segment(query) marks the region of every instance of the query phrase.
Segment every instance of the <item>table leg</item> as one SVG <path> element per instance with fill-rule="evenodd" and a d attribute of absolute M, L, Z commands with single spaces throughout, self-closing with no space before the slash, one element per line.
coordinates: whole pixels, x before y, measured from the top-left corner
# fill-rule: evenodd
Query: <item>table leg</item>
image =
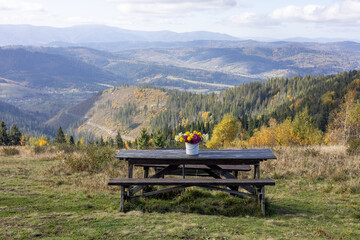
<path fill-rule="evenodd" d="M 260 178 L 260 164 L 258 163 L 256 164 L 254 164 L 254 173 L 253 177 L 254 179 L 259 178 Z"/>
<path fill-rule="evenodd" d="M 144 178 L 148 178 L 149 176 L 149 167 L 145 166 L 144 169 Z M 147 192 L 147 188 L 144 188 L 143 190 L 143 194 Z"/>
<path fill-rule="evenodd" d="M 228 172 L 217 165 L 205 165 L 207 166 L 211 169 L 208 170 L 211 171 L 216 175 L 220 175 L 223 176 L 228 179 L 235 179 L 236 177 Z M 253 194 L 257 193 L 256 192 L 256 191 L 253 187 L 249 186 L 240 186 L 244 189 Z M 238 190 L 238 187 L 236 186 L 231 186 L 230 189 L 234 190 Z"/>
<path fill-rule="evenodd" d="M 225 177 L 225 178 L 236 179 L 234 178 L 238 178 L 232 175 L 227 171 L 223 169 L 217 165 L 207 165 L 210 169 L 211 170 L 216 172 L 216 174 L 219 174 Z M 236 186 L 229 186 L 229 187 L 231 190 L 238 191 L 238 187 Z M 230 194 L 232 193 L 229 194 L 234 196 L 234 194 Z"/>
<path fill-rule="evenodd" d="M 120 205 L 120 212 L 124 212 L 124 208 L 125 194 L 125 187 L 123 186 L 121 186 L 121 190 Z"/>
<path fill-rule="evenodd" d="M 149 174 L 149 167 L 144 167 L 144 178 L 148 178 Z"/>
<path fill-rule="evenodd" d="M 184 180 L 185 178 L 186 173 L 185 170 L 185 164 L 183 164 L 182 171 L 182 176 Z M 183 188 L 183 193 L 185 193 L 186 189 L 187 188 Z"/>
<path fill-rule="evenodd" d="M 133 164 L 129 162 L 128 165 L 128 178 L 133 178 Z M 128 186 L 128 196 L 131 196 L 130 186 L 129 188 Z"/>
<path fill-rule="evenodd" d="M 133 164 L 132 163 L 128 163 L 128 178 L 133 178 Z"/>
<path fill-rule="evenodd" d="M 186 176 L 185 169 L 185 164 L 183 164 L 182 171 L 182 176 L 184 180 L 185 178 L 185 174 Z"/>
<path fill-rule="evenodd" d="M 165 168 L 159 171 L 155 174 L 149 177 L 152 178 L 160 178 L 166 175 L 172 171 L 173 171 L 178 168 L 179 165 L 170 165 Z M 143 186 L 137 186 L 132 188 L 130 192 L 131 192 L 131 195 L 133 195 L 140 191 L 141 190 L 147 186 L 141 185 Z M 130 196 L 129 194 L 128 196 Z"/>
<path fill-rule="evenodd" d="M 205 165 L 209 167 L 211 171 L 212 171 L 216 174 L 218 174 L 225 177 L 225 178 L 229 178 L 232 179 L 237 178 L 231 174 L 227 171 L 223 169 L 217 165 Z"/>
<path fill-rule="evenodd" d="M 238 178 L 238 171 L 234 170 L 236 171 L 233 171 L 233 175 L 237 178 Z M 239 187 L 235 187 L 233 188 L 237 191 L 239 191 Z"/>

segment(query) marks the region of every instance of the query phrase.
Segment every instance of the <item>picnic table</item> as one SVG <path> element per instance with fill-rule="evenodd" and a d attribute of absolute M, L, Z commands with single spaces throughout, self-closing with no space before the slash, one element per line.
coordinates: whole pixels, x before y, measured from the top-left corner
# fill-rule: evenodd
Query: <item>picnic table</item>
<path fill-rule="evenodd" d="M 192 186 L 198 186 L 210 189 L 222 191 L 237 195 L 243 195 L 258 198 L 261 204 L 262 212 L 265 216 L 265 185 L 275 185 L 274 179 L 260 179 L 260 163 L 270 159 L 276 159 L 276 156 L 272 153 L 270 149 L 240 149 L 218 150 L 200 150 L 198 155 L 195 156 L 187 155 L 183 149 L 174 149 L 172 150 L 122 150 L 117 153 L 116 158 L 125 159 L 128 163 L 128 178 L 122 179 L 117 178 L 109 180 L 109 185 L 116 185 L 121 186 L 121 200 L 120 209 L 124 212 L 124 199 L 130 200 L 135 197 L 149 196 Z M 175 170 L 182 166 L 184 170 L 188 167 L 193 169 L 200 165 L 206 167 L 208 175 L 213 178 L 164 178 L 164 176 L 169 175 Z M 145 176 L 145 178 L 133 178 L 133 168 L 135 165 L 144 166 L 162 166 L 162 169 L 151 176 Z M 227 168 L 230 166 L 253 165 L 253 178 L 247 179 L 237 179 L 239 178 L 230 172 L 234 167 Z M 138 195 L 134 195 L 149 185 L 176 186 L 169 188 L 145 193 Z M 247 191 L 245 192 L 240 192 L 239 187 Z M 125 188 L 128 189 L 126 193 Z"/>

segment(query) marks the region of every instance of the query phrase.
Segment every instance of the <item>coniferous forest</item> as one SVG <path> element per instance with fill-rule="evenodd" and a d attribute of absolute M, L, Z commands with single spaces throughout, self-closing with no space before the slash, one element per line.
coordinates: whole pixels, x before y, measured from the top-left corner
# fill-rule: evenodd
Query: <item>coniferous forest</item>
<path fill-rule="evenodd" d="M 214 126 L 219 123 L 225 114 L 230 113 L 241 125 L 242 136 L 246 138 L 253 136 L 255 130 L 259 130 L 263 126 L 270 127 L 270 118 L 278 123 L 282 123 L 287 119 L 293 121 L 297 115 L 306 110 L 314 127 L 324 133 L 334 129 L 334 122 L 340 122 L 341 113 L 344 109 L 345 104 L 351 111 L 355 122 L 358 121 L 356 114 L 359 110 L 360 88 L 360 72 L 355 70 L 330 76 L 295 76 L 291 78 L 275 78 L 262 82 L 254 82 L 235 87 L 216 94 L 214 93 L 206 95 L 197 94 L 175 91 L 169 91 L 170 95 L 166 104 L 166 110 L 157 117 L 151 120 L 152 129 L 162 128 L 167 136 L 172 135 L 176 128 L 175 132 L 182 131 L 187 128 L 192 129 L 197 129 L 211 133 Z"/>
<path fill-rule="evenodd" d="M 150 118 L 150 126 L 148 130 L 151 140 L 161 134 L 165 140 L 159 144 L 163 147 L 175 147 L 174 136 L 180 132 L 196 130 L 210 135 L 226 114 L 230 114 L 237 121 L 237 146 L 257 146 L 307 144 L 349 144 L 350 140 L 359 138 L 360 94 L 360 71 L 355 70 L 328 76 L 296 76 L 289 78 L 273 78 L 266 81 L 249 83 L 234 87 L 218 93 L 198 94 L 174 90 L 159 89 L 165 94 L 162 110 Z M 39 136 L 44 135 L 54 138 L 57 129 L 41 123 L 45 120 L 39 115 L 22 111 L 12 106 L 4 103 L 0 106 L 3 113 L 1 118 L 9 125 L 16 124 L 22 133 Z M 138 106 L 133 102 L 129 102 L 117 111 L 112 120 L 117 122 L 126 128 L 131 128 L 134 113 L 138 114 L 142 111 L 150 112 L 148 108 Z M 87 139 L 83 134 L 77 138 L 85 137 L 85 141 L 98 142 L 102 139 L 93 136 Z M 138 92 L 143 95 L 152 86 L 142 86 Z M 111 111 L 112 103 L 109 99 L 102 108 Z M 123 146 L 136 147 L 137 141 L 129 142 Z M 284 132 L 279 135 L 279 129 L 290 129 L 290 132 Z M 116 90 L 104 91 L 109 94 Z M 104 136 L 106 141 L 112 136 Z M 283 135 L 292 137 L 286 140 Z M 313 139 L 304 139 L 305 135 Z M 70 131 L 69 135 L 75 135 Z"/>

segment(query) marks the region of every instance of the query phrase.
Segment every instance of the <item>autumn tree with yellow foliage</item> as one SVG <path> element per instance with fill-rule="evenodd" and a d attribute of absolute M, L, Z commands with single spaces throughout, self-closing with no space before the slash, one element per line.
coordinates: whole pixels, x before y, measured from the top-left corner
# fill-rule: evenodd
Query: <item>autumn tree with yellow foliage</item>
<path fill-rule="evenodd" d="M 349 143 L 351 139 L 360 139 L 360 102 L 356 100 L 357 92 L 355 89 L 348 92 L 346 96 L 344 101 L 337 110 L 333 112 L 333 116 L 330 124 L 325 135 L 325 142 L 328 144 L 341 144 L 345 145 Z"/>
<path fill-rule="evenodd" d="M 220 148 L 231 143 L 233 141 L 234 141 L 237 135 L 238 131 L 238 125 L 235 118 L 230 114 L 226 114 L 221 121 L 221 122 L 214 127 L 213 134 L 211 138 L 205 145 L 209 148 Z"/>
<path fill-rule="evenodd" d="M 294 144 L 296 140 L 295 139 L 292 127 L 292 123 L 290 119 L 286 119 L 283 123 L 279 124 L 278 125 L 275 119 L 270 119 L 269 123 L 270 127 L 262 126 L 259 131 L 255 131 L 252 137 L 248 139 L 248 146 L 255 146 L 259 147 L 266 146 L 286 146 Z"/>
<path fill-rule="evenodd" d="M 314 123 L 313 118 L 309 115 L 308 110 L 306 107 L 302 112 L 297 113 L 291 125 L 292 125 L 292 129 L 295 139 L 295 143 L 299 144 L 300 145 L 307 145 L 318 144 L 322 143 L 322 139 L 323 135 L 321 131 L 321 130 L 318 129 Z"/>
<path fill-rule="evenodd" d="M 263 126 L 259 130 L 254 132 L 254 134 L 248 141 L 248 146 L 255 146 L 259 147 L 264 146 L 280 146 L 299 145 L 303 145 L 320 144 L 322 141 L 322 132 L 318 129 L 316 127 L 311 116 L 308 113 L 307 107 L 304 110 L 296 115 L 293 121 L 288 118 L 283 123 L 278 124 L 275 119 L 270 119 L 269 123 L 269 127 Z"/>

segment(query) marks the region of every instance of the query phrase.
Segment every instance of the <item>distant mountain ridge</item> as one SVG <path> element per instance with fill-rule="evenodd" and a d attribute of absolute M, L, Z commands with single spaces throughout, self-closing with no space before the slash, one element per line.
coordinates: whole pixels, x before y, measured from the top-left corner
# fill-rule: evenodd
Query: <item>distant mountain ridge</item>
<path fill-rule="evenodd" d="M 29 51 L 23 48 L 0 48 L 0 73 L 0 77 L 10 79 L 19 83 L 23 83 L 30 87 L 45 88 L 43 87 L 56 88 L 83 87 L 91 85 L 95 86 L 99 83 L 111 84 L 111 82 L 115 82 L 119 83 L 119 77 L 110 72 L 84 62 L 80 62 L 68 57 L 61 55 L 50 54 L 37 51 Z"/>
<path fill-rule="evenodd" d="M 284 41 L 278 41 L 266 42 L 251 40 L 196 40 L 192 41 L 175 41 L 171 42 L 157 41 L 147 42 L 149 41 L 134 41 L 90 42 L 73 43 L 58 41 L 49 43 L 44 45 L 46 47 L 52 47 L 57 48 L 61 47 L 65 48 L 70 47 L 83 47 L 95 49 L 103 51 L 116 52 L 129 50 L 152 49 L 167 49 L 190 48 L 246 48 L 250 47 L 269 48 L 275 48 L 288 47 L 290 46 L 307 48 L 316 50 L 331 51 L 335 51 L 360 52 L 360 43 L 353 41 L 347 41 L 329 42 L 325 43 L 321 42 L 312 42 L 306 41 L 302 42 Z"/>
<path fill-rule="evenodd" d="M 75 43 L 90 42 L 88 43 L 105 42 L 134 41 L 145 41 L 149 42 L 158 41 L 166 42 L 181 41 L 208 40 L 238 40 L 238 39 L 229 35 L 225 34 L 202 31 L 194 32 L 177 33 L 170 31 L 139 31 L 123 29 L 104 25 L 81 25 L 63 28 L 59 28 L 43 26 L 21 25 L 0 25 L 0 45 L 41 45 L 48 44 L 52 42 L 62 42 Z"/>

